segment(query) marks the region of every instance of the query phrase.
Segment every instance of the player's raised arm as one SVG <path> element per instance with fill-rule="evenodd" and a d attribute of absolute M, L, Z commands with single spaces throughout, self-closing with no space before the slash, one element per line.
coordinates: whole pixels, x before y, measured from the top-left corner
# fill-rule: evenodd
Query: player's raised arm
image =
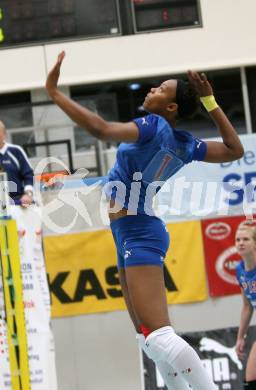
<path fill-rule="evenodd" d="M 110 122 L 106 121 L 100 116 L 79 104 L 61 92 L 58 88 L 58 81 L 59 79 L 61 66 L 65 56 L 65 52 L 63 50 L 58 56 L 56 63 L 48 75 L 46 82 L 46 89 L 49 95 L 56 104 L 75 122 L 81 127 L 86 129 L 90 134 L 99 139 L 121 142 L 134 142 L 138 140 L 139 133 L 137 125 L 133 122 L 122 123 L 118 122 Z"/>
<path fill-rule="evenodd" d="M 207 152 L 204 161 L 213 163 L 233 161 L 242 157 L 244 153 L 244 150 L 240 140 L 233 126 L 221 108 L 220 108 L 215 100 L 212 87 L 204 73 L 200 74 L 194 71 L 189 71 L 188 76 L 189 80 L 196 90 L 200 97 L 201 102 L 209 113 L 219 131 L 222 138 L 223 142 L 207 141 Z"/>

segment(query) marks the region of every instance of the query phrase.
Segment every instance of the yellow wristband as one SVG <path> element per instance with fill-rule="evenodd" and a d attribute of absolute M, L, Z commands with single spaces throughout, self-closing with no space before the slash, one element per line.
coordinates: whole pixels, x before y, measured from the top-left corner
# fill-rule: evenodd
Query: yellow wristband
<path fill-rule="evenodd" d="M 208 96 L 200 97 L 200 100 L 203 105 L 208 112 L 209 112 L 219 107 L 216 101 L 214 96 L 212 95 Z"/>

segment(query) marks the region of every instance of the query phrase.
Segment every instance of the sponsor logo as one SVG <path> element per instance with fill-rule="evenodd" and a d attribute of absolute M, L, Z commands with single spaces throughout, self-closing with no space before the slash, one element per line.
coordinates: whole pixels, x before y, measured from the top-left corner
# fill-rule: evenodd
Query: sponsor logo
<path fill-rule="evenodd" d="M 75 271 L 59 272 L 55 274 L 48 275 L 49 286 L 52 297 L 62 304 L 79 303 L 91 297 L 95 298 L 99 301 L 110 298 L 119 298 L 123 296 L 121 290 L 118 274 L 118 268 L 115 266 L 109 266 L 104 271 L 105 280 L 102 280 L 99 273 L 94 269 L 81 269 L 77 275 Z M 167 267 L 164 264 L 165 284 L 168 293 L 178 291 L 174 280 Z M 71 284 L 74 283 L 71 288 L 67 287 Z"/>
<path fill-rule="evenodd" d="M 131 251 L 127 250 L 125 252 L 124 259 L 127 259 L 130 255 L 131 257 L 131 252 L 133 251 L 129 250 Z"/>
<path fill-rule="evenodd" d="M 142 125 L 148 125 L 149 124 L 143 116 L 142 121 Z"/>
<path fill-rule="evenodd" d="M 238 282 L 236 276 L 236 268 L 240 261 L 236 258 L 237 252 L 235 246 L 232 246 L 227 249 L 223 252 L 218 257 L 216 261 L 215 268 L 218 275 L 224 281 L 233 285 L 238 285 Z"/>
<path fill-rule="evenodd" d="M 213 339 L 205 337 L 203 337 L 200 341 L 199 345 L 199 350 L 203 352 L 204 351 L 208 351 L 206 352 L 212 351 L 218 354 L 224 355 L 228 355 L 231 360 L 236 365 L 239 370 L 242 370 L 243 367 L 235 351 L 235 346 L 233 347 L 228 347 Z"/>
<path fill-rule="evenodd" d="M 199 148 L 202 143 L 202 142 L 197 140 L 197 144 L 196 148 L 199 149 Z"/>
<path fill-rule="evenodd" d="M 229 236 L 229 235 L 231 232 L 231 228 L 227 223 L 221 222 L 216 222 L 207 226 L 207 227 L 205 232 L 208 238 L 215 240 L 220 240 L 224 239 Z"/>
<path fill-rule="evenodd" d="M 209 375 L 217 385 L 219 390 L 233 390 L 233 384 L 237 383 L 238 377 L 240 376 L 239 371 L 242 371 L 243 366 L 240 360 L 239 360 L 235 351 L 235 346 L 229 347 L 211 338 L 203 337 L 199 343 L 199 349 L 202 353 L 205 351 L 219 355 L 218 357 L 214 356 L 202 360 L 202 362 Z M 236 370 L 232 370 L 230 363 L 232 363 L 236 366 Z"/>

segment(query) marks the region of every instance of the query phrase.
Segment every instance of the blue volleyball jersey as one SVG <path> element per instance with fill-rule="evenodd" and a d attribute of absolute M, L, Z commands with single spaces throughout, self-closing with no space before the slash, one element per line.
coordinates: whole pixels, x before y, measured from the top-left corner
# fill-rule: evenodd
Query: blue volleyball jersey
<path fill-rule="evenodd" d="M 253 307 L 255 310 L 256 308 L 256 267 L 253 269 L 249 271 L 245 271 L 244 261 L 241 261 L 238 265 L 236 269 L 236 273 L 237 279 L 240 285 L 243 290 L 246 297 Z"/>
<path fill-rule="evenodd" d="M 115 165 L 109 173 L 109 182 L 105 189 L 108 196 L 117 201 L 122 206 L 134 213 L 153 215 L 152 204 L 152 200 L 154 196 L 160 189 L 166 180 L 172 176 L 185 165 L 195 160 L 199 161 L 203 161 L 206 153 L 207 146 L 205 142 L 197 138 L 193 137 L 189 132 L 174 130 L 163 117 L 153 114 L 143 117 L 134 120 L 139 130 L 139 136 L 137 142 L 133 143 L 121 143 L 118 148 Z"/>
<path fill-rule="evenodd" d="M 17 145 L 9 144 L 5 143 L 3 147 L 0 150 L 0 166 L 7 175 L 8 178 L 9 192 L 10 197 L 16 200 L 20 199 L 24 192 L 28 190 L 33 191 L 33 176 L 34 178 L 33 170 L 24 151 L 21 147 Z"/>

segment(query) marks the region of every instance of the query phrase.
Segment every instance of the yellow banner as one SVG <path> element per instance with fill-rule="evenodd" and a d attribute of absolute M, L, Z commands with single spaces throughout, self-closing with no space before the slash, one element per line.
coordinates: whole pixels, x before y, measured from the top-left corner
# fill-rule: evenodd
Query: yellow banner
<path fill-rule="evenodd" d="M 173 224 L 167 224 L 171 240 L 169 250 L 168 250 L 165 262 L 167 268 L 175 286 L 176 291 L 173 291 L 167 294 L 167 299 L 168 303 L 173 304 L 194 302 L 206 300 L 208 296 L 206 281 L 206 275 L 201 227 L 201 221 L 189 221 L 187 222 L 181 222 Z"/>
<path fill-rule="evenodd" d="M 49 275 L 50 288 L 52 300 L 52 313 L 54 317 L 75 315 L 126 309 L 122 296 L 116 264 L 116 251 L 110 230 L 100 230 L 93 232 L 88 232 L 59 236 L 45 237 L 45 252 L 47 271 Z M 167 225 L 171 235 L 171 244 L 165 262 L 165 275 L 168 303 L 180 303 L 200 301 L 207 298 L 206 282 L 200 221 L 192 221 Z"/>
<path fill-rule="evenodd" d="M 6 316 L 6 321 L 10 369 L 11 375 L 12 389 L 19 390 L 30 390 L 30 380 L 26 331 L 23 298 L 23 292 L 21 276 L 19 250 L 18 235 L 15 220 L 0 219 L 0 254 L 2 274 L 4 298 L 4 304 Z"/>

